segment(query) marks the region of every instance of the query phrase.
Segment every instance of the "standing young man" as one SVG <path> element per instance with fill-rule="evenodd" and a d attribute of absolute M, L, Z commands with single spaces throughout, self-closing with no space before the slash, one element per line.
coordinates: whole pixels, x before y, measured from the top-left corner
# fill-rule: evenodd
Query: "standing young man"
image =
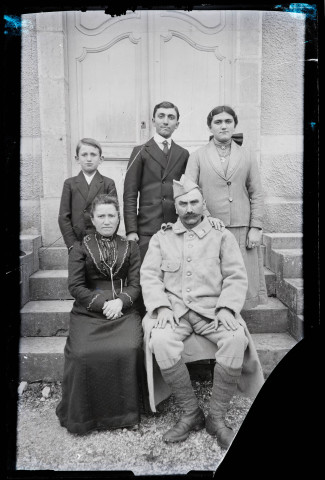
<path fill-rule="evenodd" d="M 177 218 L 173 198 L 173 179 L 179 180 L 186 168 L 189 152 L 175 143 L 171 138 L 174 131 L 179 127 L 179 112 L 177 107 L 172 103 L 164 101 L 154 107 L 152 122 L 156 130 L 154 137 L 144 144 L 133 149 L 129 162 L 125 179 L 123 200 L 124 204 L 124 219 L 127 238 L 138 242 L 142 261 L 146 253 L 151 237 L 158 231 L 163 223 L 175 222 Z M 138 207 L 138 193 L 139 195 L 139 210 Z"/>

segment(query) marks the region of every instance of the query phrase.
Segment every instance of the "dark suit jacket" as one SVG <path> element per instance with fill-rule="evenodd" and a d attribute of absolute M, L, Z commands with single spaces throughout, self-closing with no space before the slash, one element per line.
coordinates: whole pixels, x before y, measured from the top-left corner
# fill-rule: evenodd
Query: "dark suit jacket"
<path fill-rule="evenodd" d="M 125 177 L 123 198 L 124 204 L 124 218 L 126 233 L 136 232 L 139 235 L 154 235 L 160 228 L 162 223 L 173 222 L 177 220 L 173 196 L 173 179 L 179 180 L 185 170 L 187 162 L 189 156 L 189 152 L 172 141 L 166 167 L 166 161 L 163 153 L 152 137 L 148 142 L 141 146 L 134 147 L 128 165 L 128 169 Z M 140 193 L 139 202 L 139 210 L 137 213 L 137 204 L 138 192 Z M 133 161 L 137 154 L 137 158 Z"/>
<path fill-rule="evenodd" d="M 90 216 L 90 209 L 93 199 L 99 194 L 107 194 L 117 196 L 117 193 L 114 181 L 107 177 L 103 176 L 97 171 L 89 187 L 82 170 L 78 175 L 65 180 L 62 193 L 58 220 L 60 229 L 68 249 L 77 240 L 81 241 L 86 232 L 92 231 L 93 227 Z"/>

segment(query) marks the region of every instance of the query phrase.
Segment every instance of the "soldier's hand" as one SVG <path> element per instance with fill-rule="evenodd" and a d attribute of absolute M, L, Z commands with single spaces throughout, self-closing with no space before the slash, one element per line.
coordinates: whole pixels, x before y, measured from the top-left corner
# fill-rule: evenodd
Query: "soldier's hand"
<path fill-rule="evenodd" d="M 214 218 L 209 216 L 210 217 L 207 217 L 210 224 L 215 228 L 220 231 L 224 229 L 225 227 L 224 223 L 219 219 L 218 218 Z"/>
<path fill-rule="evenodd" d="M 138 242 L 139 240 L 138 234 L 136 232 L 132 232 L 127 235 L 127 239 L 131 241 L 135 241 Z"/>
<path fill-rule="evenodd" d="M 174 314 L 170 308 L 166 307 L 159 307 L 158 309 L 158 313 L 156 322 L 154 326 L 154 328 L 165 328 L 168 322 L 169 323 L 170 323 L 173 330 L 175 330 L 177 324 L 178 326 L 179 324 L 179 320 Z"/>
<path fill-rule="evenodd" d="M 214 321 L 215 326 L 214 329 L 217 330 L 218 326 L 220 323 L 228 330 L 237 330 L 239 324 L 233 314 L 229 309 L 225 308 L 221 308 L 217 314 Z"/>

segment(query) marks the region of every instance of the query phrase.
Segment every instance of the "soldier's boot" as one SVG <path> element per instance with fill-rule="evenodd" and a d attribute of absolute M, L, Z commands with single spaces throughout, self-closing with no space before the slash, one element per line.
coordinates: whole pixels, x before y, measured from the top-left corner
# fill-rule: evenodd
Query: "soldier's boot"
<path fill-rule="evenodd" d="M 217 437 L 217 441 L 221 448 L 228 449 L 235 435 L 232 429 L 225 424 L 225 418 L 230 401 L 233 395 L 236 393 L 238 380 L 241 374 L 241 369 L 223 368 L 220 364 L 216 363 L 214 369 L 214 375 L 212 393 L 210 401 L 210 411 L 206 420 L 206 430 L 209 434 Z"/>
<path fill-rule="evenodd" d="M 167 369 L 161 370 L 162 375 L 165 381 L 169 386 L 176 399 L 177 403 L 183 411 L 183 413 L 177 423 L 163 435 L 163 440 L 166 442 L 177 442 L 184 441 L 189 435 L 192 430 L 197 431 L 205 427 L 205 417 L 203 411 L 199 408 L 197 399 L 192 386 L 188 370 L 183 360 L 181 359 L 172 367 Z"/>

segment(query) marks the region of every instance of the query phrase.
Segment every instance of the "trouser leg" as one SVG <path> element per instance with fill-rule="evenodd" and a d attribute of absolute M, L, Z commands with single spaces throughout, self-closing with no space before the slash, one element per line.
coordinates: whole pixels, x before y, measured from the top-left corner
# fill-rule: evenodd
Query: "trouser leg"
<path fill-rule="evenodd" d="M 166 442 L 176 442 L 185 440 L 189 435 L 192 430 L 199 430 L 205 427 L 205 418 L 203 413 L 198 404 L 198 401 L 192 386 L 188 370 L 183 360 L 181 358 L 175 365 L 167 369 L 162 369 L 161 372 L 165 381 L 169 386 L 176 399 L 177 403 L 183 411 L 183 414 L 174 426 L 164 434 L 163 439 Z"/>
<path fill-rule="evenodd" d="M 238 380 L 241 374 L 241 368 L 224 367 L 217 363 L 216 362 L 214 370 L 213 387 L 210 402 L 210 411 L 206 421 L 206 430 L 211 435 L 215 435 L 221 447 L 225 449 L 229 447 L 234 437 L 234 433 L 232 429 L 225 425 L 225 418 L 232 396 L 236 393 Z"/>
<path fill-rule="evenodd" d="M 150 341 L 150 347 L 155 355 L 158 364 L 160 368 L 163 379 L 167 383 L 175 397 L 177 404 L 182 410 L 182 414 L 178 422 L 168 431 L 164 434 L 163 439 L 166 442 L 176 442 L 185 440 L 189 435 L 192 430 L 198 430 L 205 427 L 205 418 L 201 409 L 199 408 L 197 399 L 191 383 L 189 372 L 181 356 L 184 347 L 183 342 L 184 338 L 191 333 L 192 329 L 186 321 L 182 320 L 174 332 L 169 324 L 163 329 L 153 329 Z"/>

